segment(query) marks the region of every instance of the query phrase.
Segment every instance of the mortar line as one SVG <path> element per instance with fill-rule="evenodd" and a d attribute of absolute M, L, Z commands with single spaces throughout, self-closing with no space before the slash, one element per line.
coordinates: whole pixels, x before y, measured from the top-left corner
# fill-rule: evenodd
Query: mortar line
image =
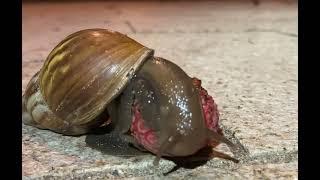
<path fill-rule="evenodd" d="M 128 26 L 132 33 L 135 33 L 133 34 L 137 33 L 137 31 L 135 27 L 133 26 L 131 22 L 126 20 L 124 23 Z"/>
<path fill-rule="evenodd" d="M 254 165 L 273 164 L 288 163 L 292 162 L 297 161 L 297 157 L 294 157 L 298 154 L 297 152 L 299 151 L 295 150 L 291 150 L 293 151 L 273 151 L 265 153 L 257 154 L 253 156 L 248 157 L 245 161 L 243 161 L 238 164 L 233 163 L 228 161 L 224 162 L 223 161 L 223 165 L 212 162 L 214 164 L 208 164 L 205 166 L 211 167 L 215 167 L 229 169 L 229 170 L 236 169 L 244 165 Z M 118 165 L 110 166 L 109 164 L 104 166 L 105 167 L 98 167 L 75 169 L 71 169 L 69 173 L 68 171 L 67 175 L 76 174 L 100 172 L 105 172 L 106 174 L 110 173 L 111 174 L 115 169 L 117 170 L 121 170 L 125 173 L 129 166 L 134 168 L 130 168 L 129 167 L 130 171 L 135 171 L 135 169 L 149 169 L 152 165 L 152 161 L 149 162 L 151 163 L 144 163 L 144 166 L 141 168 L 135 168 L 134 166 L 122 165 Z M 45 174 L 28 177 L 26 177 L 32 179 L 43 178 L 48 178 L 48 175 Z M 58 170 L 57 174 L 49 175 L 52 177 L 58 178 L 66 175 L 66 174 L 62 175 L 61 176 Z M 281 157 L 286 157 L 284 156 L 289 156 L 289 159 L 284 158 L 284 160 L 281 160 Z M 152 175 L 160 175 L 156 173 Z M 264 161 L 266 157 L 267 161 Z"/>
<path fill-rule="evenodd" d="M 298 34 L 293 33 L 289 32 L 285 32 L 278 30 L 266 29 L 264 30 L 250 30 L 252 29 L 241 31 L 223 31 L 225 32 L 219 31 L 212 31 L 204 30 L 199 32 L 195 31 L 188 32 L 182 31 L 177 32 L 161 31 L 137 31 L 136 29 L 132 29 L 130 28 L 135 28 L 131 25 L 131 26 L 127 24 L 129 26 L 132 33 L 137 34 L 223 34 L 242 33 L 249 33 L 254 32 L 271 33 L 275 33 L 279 35 L 287 36 L 297 38 L 298 36 Z M 130 24 L 132 23 L 128 23 Z"/>

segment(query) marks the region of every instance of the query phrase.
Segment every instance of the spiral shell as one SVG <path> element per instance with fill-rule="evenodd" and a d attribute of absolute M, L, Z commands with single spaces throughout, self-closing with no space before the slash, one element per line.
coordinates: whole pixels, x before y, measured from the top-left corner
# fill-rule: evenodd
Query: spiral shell
<path fill-rule="evenodd" d="M 133 75 L 147 59 L 153 56 L 154 51 L 144 46 L 123 34 L 104 29 L 87 29 L 72 34 L 67 37 L 54 48 L 49 55 L 39 73 L 37 73 L 29 83 L 23 98 L 24 122 L 34 123 L 39 127 L 60 132 L 70 131 L 70 134 L 81 134 L 87 131 L 86 126 L 94 124 L 98 117 L 112 100 L 118 96 L 128 83 Z M 77 131 L 76 127 L 84 127 Z M 40 104 L 42 110 L 39 110 Z"/>

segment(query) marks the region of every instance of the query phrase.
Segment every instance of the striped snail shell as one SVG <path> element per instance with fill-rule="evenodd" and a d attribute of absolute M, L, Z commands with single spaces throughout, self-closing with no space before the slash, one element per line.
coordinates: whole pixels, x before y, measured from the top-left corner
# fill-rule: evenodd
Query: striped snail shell
<path fill-rule="evenodd" d="M 233 148 L 234 144 L 224 137 L 218 124 L 219 116 L 217 106 L 212 98 L 202 86 L 199 79 L 190 77 L 177 65 L 165 59 L 153 56 L 155 52 L 123 34 L 104 29 L 87 29 L 72 34 L 67 37 L 54 48 L 48 56 L 40 71 L 33 76 L 27 86 L 22 98 L 22 118 L 24 123 L 30 125 L 68 135 L 79 135 L 84 134 L 95 128 L 104 126 L 110 117 L 115 130 L 121 139 L 138 147 L 143 148 L 157 155 L 156 163 L 161 156 L 187 156 L 195 153 L 204 147 L 222 142 Z"/>
<path fill-rule="evenodd" d="M 100 125 L 106 120 L 99 117 L 109 103 L 121 92 L 132 76 L 139 68 L 146 59 L 153 55 L 153 50 L 143 46 L 134 40 L 120 33 L 104 29 L 86 29 L 72 34 L 67 37 L 54 48 L 48 56 L 43 66 L 39 72 L 34 75 L 28 84 L 22 99 L 23 123 L 30 124 L 42 128 L 69 135 L 77 135 L 86 133 L 92 128 Z"/>

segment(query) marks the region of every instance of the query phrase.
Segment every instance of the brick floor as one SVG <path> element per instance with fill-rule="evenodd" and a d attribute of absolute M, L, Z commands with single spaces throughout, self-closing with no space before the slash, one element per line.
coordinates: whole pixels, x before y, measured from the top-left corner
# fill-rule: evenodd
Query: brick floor
<path fill-rule="evenodd" d="M 23 90 L 34 73 L 40 69 L 46 57 L 53 47 L 66 36 L 78 30 L 95 27 L 112 29 L 126 34 L 148 47 L 155 49 L 155 55 L 163 57 L 177 63 L 191 76 L 196 76 L 202 80 L 204 86 L 215 99 L 220 110 L 222 123 L 226 130 L 230 130 L 250 150 L 250 157 L 238 165 L 218 159 L 214 159 L 201 166 L 191 169 L 182 168 L 169 174 L 166 178 L 193 179 L 197 177 L 207 179 L 217 178 L 248 179 L 268 178 L 273 179 L 297 179 L 297 140 L 297 73 L 298 49 L 297 40 L 298 34 L 297 7 L 296 3 L 264 1 L 258 6 L 249 3 L 225 2 L 130 2 L 54 3 L 23 3 Z M 158 169 L 152 166 L 153 155 L 123 158 L 104 155 L 85 146 L 84 137 L 69 137 L 23 125 L 23 171 L 24 179 L 51 178 L 61 179 L 82 178 L 101 179 L 105 178 L 140 177 L 161 178 L 163 173 L 175 166 L 171 161 L 162 160 Z M 223 145 L 220 149 L 228 151 Z"/>

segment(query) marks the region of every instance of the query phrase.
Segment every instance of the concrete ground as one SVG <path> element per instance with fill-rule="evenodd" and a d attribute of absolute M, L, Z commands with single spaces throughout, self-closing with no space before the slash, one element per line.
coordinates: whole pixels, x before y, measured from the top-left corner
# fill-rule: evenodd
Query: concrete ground
<path fill-rule="evenodd" d="M 86 146 L 84 140 L 86 136 L 70 137 L 23 125 L 22 158 L 23 179 L 98 179 L 115 178 L 152 179 L 270 179 L 297 179 L 298 158 L 297 87 L 298 35 L 297 4 L 285 1 L 278 2 L 266 1 L 255 7 L 252 3 L 226 1 L 226 2 L 141 2 L 47 3 L 23 3 L 23 70 L 23 92 L 32 75 L 41 68 L 45 58 L 58 42 L 71 33 L 85 28 L 107 28 L 124 33 L 148 47 L 155 49 L 155 55 L 171 60 L 180 66 L 190 75 L 202 79 L 203 85 L 216 100 L 221 116 L 221 123 L 227 135 L 239 140 L 251 153 L 238 164 L 216 158 L 203 165 L 193 168 L 181 168 L 165 176 L 163 175 L 175 166 L 173 162 L 161 159 L 159 167 L 154 167 L 152 163 L 154 156 L 148 155 L 133 157 L 116 157 L 103 154 Z M 220 145 L 219 149 L 228 153 L 228 148 Z"/>

